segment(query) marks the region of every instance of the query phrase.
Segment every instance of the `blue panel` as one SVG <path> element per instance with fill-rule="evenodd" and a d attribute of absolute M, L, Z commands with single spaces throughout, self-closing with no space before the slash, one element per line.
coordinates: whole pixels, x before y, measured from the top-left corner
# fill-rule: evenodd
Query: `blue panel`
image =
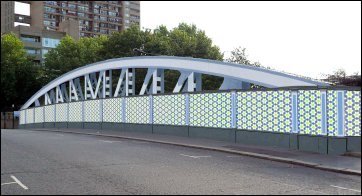
<path fill-rule="evenodd" d="M 343 94 L 345 93 L 341 92 L 336 93 L 338 94 L 338 136 L 344 136 L 344 124 L 343 103 L 344 99 Z"/>
<path fill-rule="evenodd" d="M 324 93 L 322 93 L 322 109 L 321 107 L 322 111 L 322 135 L 327 135 L 326 120 L 326 94 Z"/>

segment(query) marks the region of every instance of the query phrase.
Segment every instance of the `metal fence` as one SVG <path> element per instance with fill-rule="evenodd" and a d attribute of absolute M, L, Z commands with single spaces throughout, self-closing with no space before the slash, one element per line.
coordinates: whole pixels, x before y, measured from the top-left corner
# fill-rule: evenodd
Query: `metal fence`
<path fill-rule="evenodd" d="M 169 125 L 223 128 L 233 128 L 247 130 L 268 131 L 286 133 L 296 133 L 314 135 L 343 136 L 361 136 L 361 90 L 315 89 L 295 90 L 281 89 L 280 90 L 215 92 L 209 93 L 191 93 L 164 95 L 156 95 L 110 98 L 57 104 L 26 109 L 20 112 L 20 124 L 26 124 L 50 122 L 103 122 Z"/>

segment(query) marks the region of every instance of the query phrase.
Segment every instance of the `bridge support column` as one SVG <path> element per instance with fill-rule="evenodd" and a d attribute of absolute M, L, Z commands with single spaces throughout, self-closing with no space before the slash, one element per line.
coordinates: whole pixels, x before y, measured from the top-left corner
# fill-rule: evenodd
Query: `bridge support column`
<path fill-rule="evenodd" d="M 164 93 L 164 69 L 148 69 L 148 71 L 144 80 L 140 93 L 140 95 L 149 94 L 153 94 Z M 147 91 L 147 88 L 151 79 L 152 77 L 152 82 L 149 89 Z"/>

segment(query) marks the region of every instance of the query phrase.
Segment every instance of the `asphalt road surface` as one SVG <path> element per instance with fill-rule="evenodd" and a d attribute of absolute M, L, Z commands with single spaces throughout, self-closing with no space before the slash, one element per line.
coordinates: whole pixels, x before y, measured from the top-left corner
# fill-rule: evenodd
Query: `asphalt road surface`
<path fill-rule="evenodd" d="M 361 177 L 357 176 L 340 174 L 294 165 L 212 151 L 130 140 L 96 136 L 23 130 L 1 130 L 1 194 L 157 194 L 314 194 L 361 194 Z"/>

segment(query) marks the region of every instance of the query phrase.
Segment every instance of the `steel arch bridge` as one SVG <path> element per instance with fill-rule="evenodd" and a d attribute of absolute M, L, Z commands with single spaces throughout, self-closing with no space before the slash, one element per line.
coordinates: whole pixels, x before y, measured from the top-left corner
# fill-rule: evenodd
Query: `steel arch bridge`
<path fill-rule="evenodd" d="M 219 90 L 238 89 L 248 89 L 252 83 L 270 88 L 300 86 L 328 86 L 327 83 L 311 80 L 296 76 L 267 69 L 243 65 L 212 60 L 185 57 L 163 56 L 143 56 L 141 57 L 129 57 L 112 59 L 91 64 L 81 67 L 64 74 L 50 82 L 33 95 L 22 107 L 22 110 L 26 109 L 32 105 L 37 106 L 41 105 L 39 99 L 44 100 L 44 105 L 101 98 L 135 95 L 135 68 L 144 68 L 148 69 L 139 95 L 164 93 L 164 69 L 178 70 L 181 74 L 173 91 L 175 93 L 201 91 L 202 87 L 201 75 L 206 74 L 225 78 L 220 86 Z M 120 74 L 118 80 L 115 90 L 112 89 L 112 70 L 120 70 Z"/>

